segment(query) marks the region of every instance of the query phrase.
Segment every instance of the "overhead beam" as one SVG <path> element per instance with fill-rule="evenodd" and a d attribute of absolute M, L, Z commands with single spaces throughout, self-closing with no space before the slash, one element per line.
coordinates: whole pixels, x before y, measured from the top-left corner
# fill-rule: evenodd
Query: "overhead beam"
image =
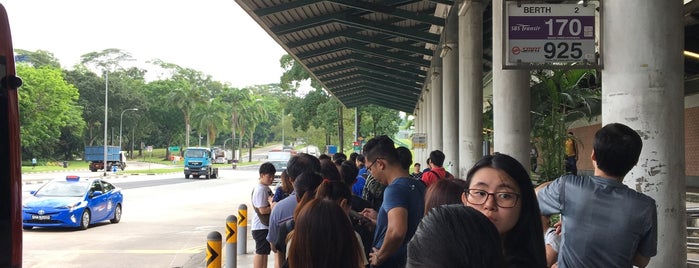
<path fill-rule="evenodd" d="M 256 10 L 254 12 L 258 17 L 262 17 L 276 13 L 309 5 L 324 1 L 325 0 L 298 0 L 273 6 Z"/>
<path fill-rule="evenodd" d="M 428 0 L 431 2 L 437 3 L 439 4 L 450 5 L 450 6 L 454 4 L 454 1 L 450 0 Z"/>
<path fill-rule="evenodd" d="M 339 22 L 347 25 L 351 27 L 374 31 L 390 35 L 398 36 L 413 40 L 434 44 L 439 44 L 440 36 L 436 34 L 422 32 L 392 25 L 387 25 L 358 17 L 345 16 L 344 20 L 339 18 Z"/>
<path fill-rule="evenodd" d="M 387 92 L 402 93 L 409 95 L 415 93 L 419 94 L 421 90 L 415 89 L 417 88 L 398 87 L 394 85 L 389 85 L 368 79 L 357 81 L 353 81 L 352 83 L 348 83 L 341 85 L 330 87 L 326 87 L 334 93 L 340 94 L 344 92 L 350 91 L 350 89 L 359 85 L 372 86 L 370 87 L 382 90 Z"/>
<path fill-rule="evenodd" d="M 430 67 L 430 61 L 425 60 L 421 58 L 413 57 L 405 55 L 401 53 L 391 52 L 385 49 L 378 49 L 361 46 L 362 47 L 353 47 L 353 51 L 355 51 L 363 54 L 370 55 L 376 57 L 393 60 L 424 67 Z"/>
<path fill-rule="evenodd" d="M 271 31 L 277 35 L 283 35 L 322 25 L 334 22 L 338 22 L 338 14 L 334 13 L 320 16 L 313 17 L 306 19 L 294 22 L 284 24 L 269 28 Z"/>
<path fill-rule="evenodd" d="M 417 54 L 426 55 L 433 55 L 435 51 L 428 49 L 424 48 L 410 45 L 403 43 L 394 42 L 384 39 L 372 37 L 363 35 L 356 33 L 349 33 L 344 36 L 352 39 L 362 42 L 377 44 L 384 47 L 392 48 L 401 50 Z"/>
<path fill-rule="evenodd" d="M 383 5 L 379 5 L 367 2 L 362 2 L 350 0 L 332 0 L 328 2 L 331 2 L 346 6 L 351 8 L 363 10 L 376 13 L 381 13 L 397 17 L 434 25 L 442 26 L 446 25 L 444 19 L 438 17 L 412 12 L 406 10 L 400 9 L 394 7 Z"/>
<path fill-rule="evenodd" d="M 395 70 L 401 72 L 409 73 L 417 75 L 425 75 L 425 71 L 421 70 L 422 69 L 402 65 L 398 63 L 392 62 L 387 62 L 379 60 L 375 58 L 370 58 L 363 55 L 343 55 L 345 56 L 336 57 L 312 63 L 305 64 L 305 66 L 315 73 L 314 69 L 344 61 L 348 60 L 352 60 L 354 62 L 361 62 L 372 65 L 376 66 L 379 68 L 385 68 Z"/>
<path fill-rule="evenodd" d="M 343 104 L 345 101 L 353 103 L 360 101 L 364 102 L 364 106 L 367 105 L 367 102 L 375 104 L 381 106 L 401 111 L 410 112 L 410 111 L 414 105 L 412 106 L 408 103 L 400 103 L 395 101 L 391 96 L 387 96 L 379 94 L 373 93 L 367 93 L 349 98 L 342 99 Z"/>
<path fill-rule="evenodd" d="M 360 43 L 355 41 L 345 43 L 305 52 L 296 54 L 297 57 L 302 60 L 323 55 L 328 54 L 347 49 L 359 53 L 370 55 L 377 57 L 398 61 L 425 67 L 429 67 L 431 62 L 418 57 L 413 57 L 404 53 L 392 52 L 384 48 L 373 48 L 367 47 Z"/>
<path fill-rule="evenodd" d="M 378 91 L 376 87 L 369 85 L 358 85 L 350 91 L 345 91 L 345 93 L 338 95 L 338 98 L 350 98 L 362 94 L 362 90 L 366 90 L 370 94 L 378 94 L 383 96 L 390 97 L 393 101 L 398 102 L 408 102 L 414 99 L 407 96 L 400 95 L 393 91 L 388 91 L 380 89 Z M 351 92 L 356 94 L 346 94 L 346 92 Z"/>
<path fill-rule="evenodd" d="M 415 78 L 409 78 L 382 73 L 374 70 L 357 67 L 353 69 L 347 69 L 350 70 L 345 72 L 339 73 L 334 73 L 332 76 L 321 77 L 316 76 L 326 84 L 333 83 L 333 81 L 339 81 L 346 80 L 352 77 L 359 75 L 381 79 L 387 79 L 389 80 L 394 79 L 402 82 L 403 83 L 414 84 L 422 86 Z"/>
<path fill-rule="evenodd" d="M 336 76 L 343 75 L 342 72 L 345 71 L 361 70 L 380 74 L 398 79 L 409 81 L 414 81 L 417 79 L 421 78 L 419 75 L 411 74 L 397 71 L 367 64 L 365 63 L 357 62 L 352 64 L 339 66 L 321 70 L 313 73 L 320 79 L 331 79 Z"/>

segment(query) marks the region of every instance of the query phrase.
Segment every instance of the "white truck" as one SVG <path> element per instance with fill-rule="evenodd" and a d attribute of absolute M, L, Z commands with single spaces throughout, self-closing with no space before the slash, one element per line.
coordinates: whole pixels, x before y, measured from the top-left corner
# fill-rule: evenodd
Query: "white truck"
<path fill-rule="evenodd" d="M 215 154 L 214 163 L 221 164 L 229 164 L 233 162 L 233 157 L 232 159 L 233 154 L 231 150 L 224 150 L 220 148 L 216 147 L 213 149 Z"/>

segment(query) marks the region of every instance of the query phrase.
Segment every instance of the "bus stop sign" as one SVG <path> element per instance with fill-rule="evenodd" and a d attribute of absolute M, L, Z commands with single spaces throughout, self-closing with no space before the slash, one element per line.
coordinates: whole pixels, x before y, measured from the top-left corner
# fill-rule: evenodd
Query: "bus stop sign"
<path fill-rule="evenodd" d="M 564 67 L 592 68 L 597 66 L 595 16 L 596 9 L 594 3 L 580 4 L 526 4 L 515 2 L 508 2 L 506 6 L 506 21 L 503 25 L 506 44 L 503 48 L 504 60 L 503 67 L 508 68 L 530 69 L 546 67 L 553 69 Z"/>

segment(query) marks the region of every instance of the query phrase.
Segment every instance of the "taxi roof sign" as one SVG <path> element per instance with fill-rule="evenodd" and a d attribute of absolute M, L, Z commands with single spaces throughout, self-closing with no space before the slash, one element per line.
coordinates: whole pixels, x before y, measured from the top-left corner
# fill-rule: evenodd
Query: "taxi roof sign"
<path fill-rule="evenodd" d="M 66 181 L 79 181 L 80 179 L 80 177 L 76 175 L 69 175 L 67 176 L 66 177 Z"/>

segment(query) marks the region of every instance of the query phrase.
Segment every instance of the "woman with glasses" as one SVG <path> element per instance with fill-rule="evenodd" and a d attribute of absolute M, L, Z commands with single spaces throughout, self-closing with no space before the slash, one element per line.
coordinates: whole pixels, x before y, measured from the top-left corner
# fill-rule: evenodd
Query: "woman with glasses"
<path fill-rule="evenodd" d="M 506 260 L 506 267 L 546 267 L 544 243 L 541 233 L 542 228 L 540 216 L 541 216 L 531 179 L 523 166 L 516 159 L 504 154 L 496 153 L 492 155 L 485 156 L 470 169 L 467 175 L 467 183 L 468 187 L 463 193 L 461 198 L 464 205 L 472 207 L 485 215 L 495 226 L 503 241 L 503 250 Z"/>

